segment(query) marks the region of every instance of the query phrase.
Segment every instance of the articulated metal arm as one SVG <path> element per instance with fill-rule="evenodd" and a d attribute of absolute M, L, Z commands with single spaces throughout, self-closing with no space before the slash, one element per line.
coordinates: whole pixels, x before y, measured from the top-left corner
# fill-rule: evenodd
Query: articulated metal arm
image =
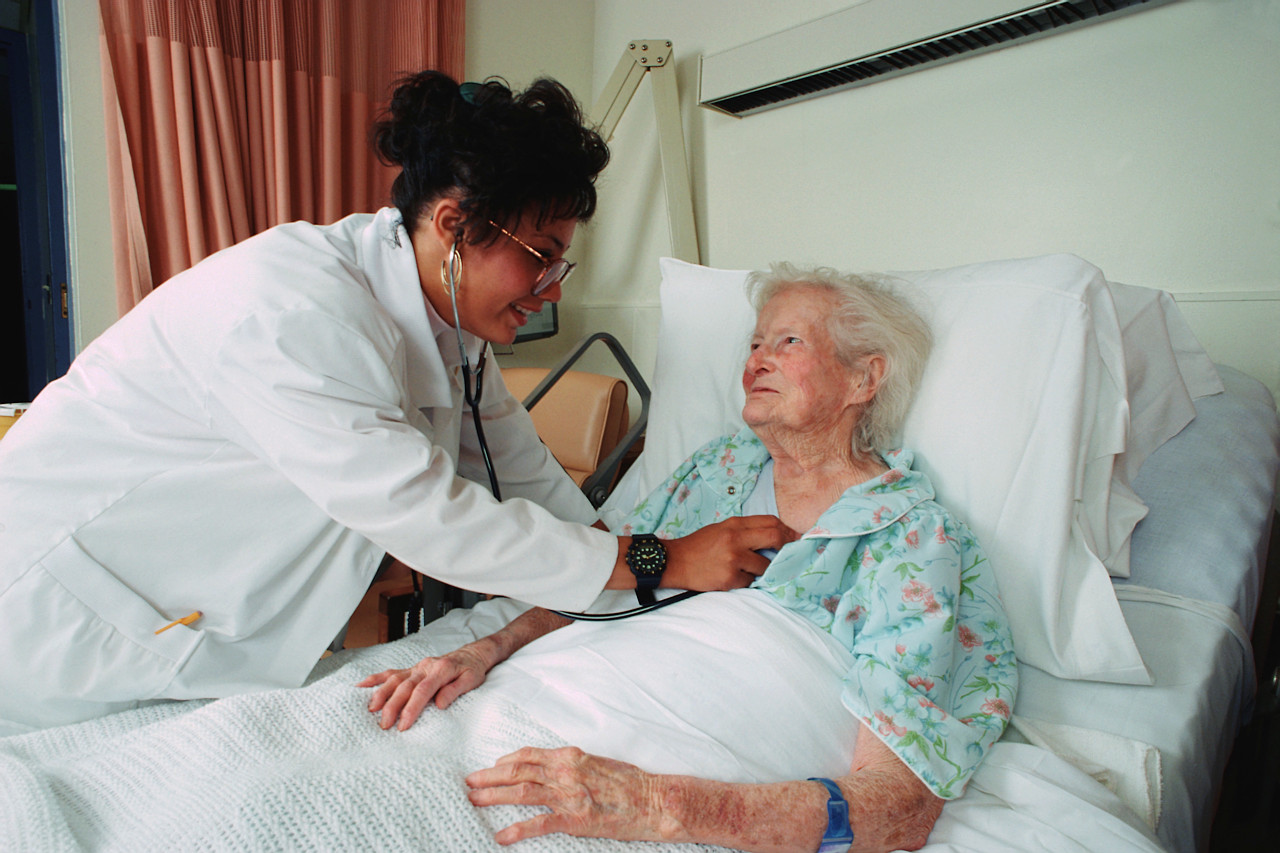
<path fill-rule="evenodd" d="M 701 263 L 693 209 L 693 204 L 676 82 L 671 41 L 663 39 L 638 39 L 629 43 L 604 90 L 592 110 L 592 115 L 598 122 L 598 130 L 606 140 L 610 139 L 622 115 L 643 79 L 648 75 L 653 80 L 653 95 L 673 257 L 692 263 Z"/>

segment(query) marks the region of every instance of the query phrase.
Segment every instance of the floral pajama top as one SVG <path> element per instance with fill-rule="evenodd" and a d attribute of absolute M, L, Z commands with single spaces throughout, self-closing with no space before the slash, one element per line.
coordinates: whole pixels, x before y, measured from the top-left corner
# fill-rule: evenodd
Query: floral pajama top
<path fill-rule="evenodd" d="M 1010 631 L 990 565 L 970 530 L 934 501 L 933 487 L 924 474 L 911 470 L 913 454 L 903 449 L 884 455 L 890 472 L 847 490 L 800 539 L 781 548 L 766 572 L 752 584 L 835 637 L 853 653 L 854 663 L 844 682 L 843 701 L 939 798 L 956 799 L 1009 720 L 1016 695 L 1017 669 Z M 619 534 L 652 532 L 663 538 L 680 537 L 713 522 L 739 515 L 769 457 L 762 443 L 748 428 L 735 435 L 722 437 L 701 448 L 633 511 Z"/>

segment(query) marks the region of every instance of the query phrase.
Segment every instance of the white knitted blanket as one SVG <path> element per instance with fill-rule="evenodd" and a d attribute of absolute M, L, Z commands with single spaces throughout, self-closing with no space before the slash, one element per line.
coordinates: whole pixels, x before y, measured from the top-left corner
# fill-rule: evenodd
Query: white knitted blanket
<path fill-rule="evenodd" d="M 523 745 L 558 747 L 564 743 L 512 705 L 481 690 L 461 698 L 448 711 L 429 710 L 408 733 L 382 732 L 365 708 L 369 692 L 353 686 L 367 674 L 443 652 L 427 639 L 413 638 L 389 645 L 340 654 L 323 662 L 303 688 L 239 696 L 217 701 L 161 704 L 77 725 L 0 740 L 0 851 L 121 850 L 316 851 L 497 851 L 493 832 L 541 810 L 528 807 L 474 808 L 465 797 L 464 775 Z M 706 846 L 637 844 L 556 835 L 521 843 L 521 851 L 709 851 Z"/>

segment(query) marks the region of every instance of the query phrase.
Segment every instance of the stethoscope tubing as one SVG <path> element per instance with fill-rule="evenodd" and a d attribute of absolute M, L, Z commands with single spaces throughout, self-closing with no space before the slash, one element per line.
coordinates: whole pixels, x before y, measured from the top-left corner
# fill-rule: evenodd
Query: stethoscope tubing
<path fill-rule="evenodd" d="M 449 292 L 463 375 L 463 392 L 465 401 L 470 408 L 481 454 L 494 498 L 501 502 L 501 493 L 484 432 L 479 405 L 483 389 L 483 379 L 489 343 L 482 341 L 476 369 L 473 375 L 462 333 L 456 295 L 462 264 L 456 240 L 445 263 L 446 277 L 446 288 Z"/>
<path fill-rule="evenodd" d="M 607 613 L 591 613 L 551 610 L 550 612 L 575 621 L 599 622 L 620 620 L 652 611 L 680 602 L 701 594 L 701 591 L 689 590 L 657 601 L 653 603 L 626 610 Z"/>

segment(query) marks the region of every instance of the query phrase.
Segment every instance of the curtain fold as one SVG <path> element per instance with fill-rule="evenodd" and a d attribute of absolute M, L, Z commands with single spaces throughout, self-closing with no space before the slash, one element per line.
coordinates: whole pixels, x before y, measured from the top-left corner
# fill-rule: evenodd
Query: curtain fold
<path fill-rule="evenodd" d="M 399 76 L 433 67 L 462 79 L 466 0 L 100 0 L 104 94 L 118 307 L 122 315 L 160 283 L 212 253 L 274 225 L 299 219 L 328 224 L 352 212 L 374 210 L 388 203 L 394 170 L 381 164 L 369 144 L 369 129 Z"/>

